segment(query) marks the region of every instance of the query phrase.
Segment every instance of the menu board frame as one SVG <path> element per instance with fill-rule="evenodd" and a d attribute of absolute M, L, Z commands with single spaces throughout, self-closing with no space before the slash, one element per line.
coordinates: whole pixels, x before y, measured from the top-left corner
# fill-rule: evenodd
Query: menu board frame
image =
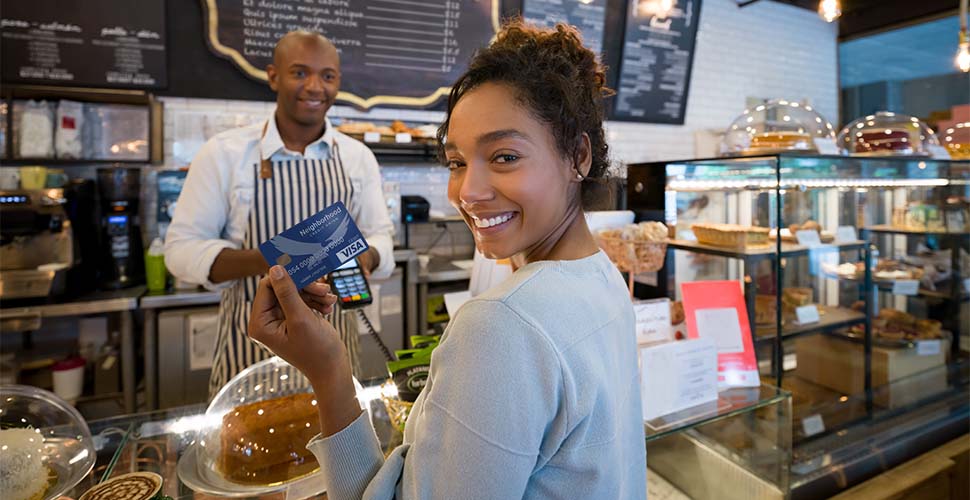
<path fill-rule="evenodd" d="M 18 15 L 26 15 L 31 18 L 7 20 L 8 12 L 4 11 L 3 45 L 4 59 L 2 80 L 4 84 L 67 87 L 154 90 L 167 88 L 169 79 L 168 24 L 164 0 L 155 0 L 133 7 L 130 3 L 113 0 L 99 0 L 93 3 L 85 2 L 59 9 L 49 9 L 46 3 L 17 3 Z M 33 61 L 31 43 L 44 44 L 37 48 L 41 60 Z M 137 11 L 134 22 L 126 16 L 119 17 L 118 13 L 130 14 L 133 8 Z M 24 69 L 36 69 L 38 76 L 21 74 Z M 124 5 L 113 10 L 112 5 Z M 112 12 L 106 17 L 103 12 Z M 29 32 L 16 32 L 25 29 Z"/>
<path fill-rule="evenodd" d="M 649 115 L 641 117 L 617 114 L 617 110 L 620 94 L 620 82 L 622 77 L 623 63 L 627 55 L 626 50 L 627 34 L 630 28 L 630 23 L 635 21 L 630 14 L 630 4 L 636 0 L 622 0 L 622 23 L 618 23 L 622 31 L 612 34 L 619 42 L 617 55 L 615 59 L 614 74 L 616 79 L 611 79 L 616 93 L 610 100 L 607 115 L 607 119 L 611 121 L 645 123 L 667 125 L 685 125 L 687 105 L 693 72 L 694 60 L 697 49 L 697 40 L 701 27 L 700 23 L 703 10 L 703 0 L 690 0 L 696 3 L 696 15 L 694 20 L 693 39 L 691 48 L 689 52 L 684 83 L 683 96 L 677 118 L 663 119 L 658 119 L 656 115 Z M 604 43 L 604 51 L 609 50 L 611 44 Z M 607 20 L 607 30 L 612 27 Z M 607 38 L 611 35 L 608 31 Z"/>
<path fill-rule="evenodd" d="M 237 68 L 247 76 L 255 80 L 264 82 L 268 81 L 266 71 L 255 66 L 242 54 L 237 50 L 222 43 L 219 39 L 219 13 L 215 0 L 202 0 L 203 8 L 203 24 L 206 31 L 205 37 L 207 45 L 215 55 L 229 60 Z M 336 100 L 340 102 L 353 105 L 364 110 L 379 106 L 392 106 L 422 108 L 430 107 L 451 92 L 451 87 L 450 83 L 432 90 L 429 94 L 420 97 L 384 95 L 363 96 L 342 88 L 336 96 Z M 500 30 L 502 0 L 489 0 L 491 4 L 490 12 L 493 35 Z"/>

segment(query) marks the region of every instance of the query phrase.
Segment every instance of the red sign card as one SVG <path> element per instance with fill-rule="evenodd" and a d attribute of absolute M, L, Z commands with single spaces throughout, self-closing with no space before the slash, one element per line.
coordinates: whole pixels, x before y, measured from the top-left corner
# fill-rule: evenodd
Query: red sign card
<path fill-rule="evenodd" d="M 760 383 L 748 317 L 740 281 L 700 281 L 683 283 L 681 288 L 688 335 L 690 339 L 702 337 L 712 339 L 717 347 L 718 355 L 718 382 L 720 387 L 758 387 Z"/>

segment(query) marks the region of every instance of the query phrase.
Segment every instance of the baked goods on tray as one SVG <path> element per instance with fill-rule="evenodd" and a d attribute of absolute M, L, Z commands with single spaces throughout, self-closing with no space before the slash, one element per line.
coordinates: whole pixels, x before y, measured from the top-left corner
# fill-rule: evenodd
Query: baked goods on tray
<path fill-rule="evenodd" d="M 699 243 L 717 246 L 742 249 L 764 247 L 769 246 L 769 229 L 761 227 L 714 223 L 695 223 L 690 226 Z"/>
<path fill-rule="evenodd" d="M 20 428 L 13 428 L 0 431 L 0 464 L 0 498 L 7 500 L 26 500 L 43 499 L 50 484 L 49 475 L 53 472 L 44 464 L 43 437 L 38 432 L 32 429 Z"/>
<path fill-rule="evenodd" d="M 666 252 L 666 244 L 668 229 L 663 223 L 654 221 L 646 221 L 638 224 L 630 224 L 621 228 L 605 229 L 597 232 L 597 239 L 600 246 L 618 268 L 624 272 L 639 272 L 658 271 L 663 265 Z"/>
<path fill-rule="evenodd" d="M 897 260 L 889 259 L 879 261 L 873 271 L 873 279 L 877 281 L 918 280 L 922 278 L 924 274 L 924 269 L 917 266 L 913 266 Z M 865 268 L 862 262 L 855 263 L 844 263 L 837 266 L 829 264 L 823 264 L 823 269 L 830 274 L 834 274 L 843 279 L 854 279 L 859 280 L 864 279 Z"/>
<path fill-rule="evenodd" d="M 310 439 L 320 432 L 316 401 L 311 393 L 302 393 L 241 405 L 224 415 L 221 432 L 221 447 L 218 463 L 219 471 L 230 481 L 246 484 L 265 485 L 283 482 L 314 472 L 318 467 L 318 463 L 306 446 Z"/>
<path fill-rule="evenodd" d="M 910 341 L 939 339 L 943 337 L 941 321 L 929 319 L 919 319 L 908 313 L 884 307 L 872 321 L 872 332 L 875 337 L 887 340 L 902 341 Z M 864 334 L 864 324 L 851 326 L 850 332 L 860 336 Z"/>

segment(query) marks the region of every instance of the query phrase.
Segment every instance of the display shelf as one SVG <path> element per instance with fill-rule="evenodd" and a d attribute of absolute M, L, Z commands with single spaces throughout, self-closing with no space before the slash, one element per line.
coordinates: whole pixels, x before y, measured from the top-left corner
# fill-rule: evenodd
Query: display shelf
<path fill-rule="evenodd" d="M 668 415 L 646 422 L 645 429 L 646 443 L 686 430 L 714 422 L 730 418 L 736 415 L 777 404 L 790 396 L 787 392 L 767 384 L 763 384 L 759 387 L 745 388 L 732 388 L 719 392 L 717 401 L 701 405 Z"/>
<path fill-rule="evenodd" d="M 88 165 L 111 165 L 115 164 L 136 165 L 150 165 L 152 160 L 148 159 L 139 160 L 123 159 L 108 160 L 104 159 L 69 159 L 47 158 L 16 158 L 14 159 L 0 159 L 4 166 L 14 167 L 15 166 L 31 166 L 35 165 L 52 166 L 77 166 L 82 167 Z"/>
<path fill-rule="evenodd" d="M 677 239 L 668 241 L 668 249 L 676 249 L 737 259 L 755 260 L 773 257 L 777 252 L 777 247 L 774 242 L 764 247 L 740 249 L 703 244 L 695 241 Z M 791 256 L 806 255 L 812 252 L 831 252 L 857 250 L 865 248 L 865 241 L 853 241 L 841 243 L 824 244 L 812 247 L 788 243 L 782 243 L 781 256 L 786 257 Z"/>
<path fill-rule="evenodd" d="M 947 231 L 916 230 L 889 225 L 875 225 L 863 228 L 865 231 L 869 231 L 877 233 L 895 234 L 902 235 L 928 235 L 950 237 L 962 237 L 960 238 L 970 237 L 970 231 L 953 232 Z"/>
<path fill-rule="evenodd" d="M 786 339 L 809 334 L 830 332 L 859 323 L 864 322 L 866 317 L 864 313 L 847 308 L 818 305 L 820 316 L 820 322 L 804 325 L 789 324 L 782 327 L 782 338 Z M 777 328 L 772 324 L 771 326 L 759 326 L 755 328 L 756 343 L 770 343 L 776 336 Z"/>

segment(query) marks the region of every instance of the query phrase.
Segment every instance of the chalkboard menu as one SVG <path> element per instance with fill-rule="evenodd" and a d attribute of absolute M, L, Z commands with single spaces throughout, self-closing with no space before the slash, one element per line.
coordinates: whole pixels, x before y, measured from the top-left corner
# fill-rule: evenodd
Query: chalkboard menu
<path fill-rule="evenodd" d="M 611 119 L 670 124 L 683 124 L 691 69 L 699 18 L 701 0 L 680 0 L 667 12 L 662 11 L 663 2 L 644 2 L 636 0 L 629 0 L 615 106 Z"/>
<path fill-rule="evenodd" d="M 607 0 L 524 0 L 523 9 L 523 16 L 526 20 L 539 26 L 552 27 L 558 22 L 562 22 L 578 27 L 583 36 L 584 45 L 597 54 L 602 54 Z"/>
<path fill-rule="evenodd" d="M 272 61 L 272 51 L 278 39 L 289 31 L 300 29 L 322 33 L 332 41 L 341 54 L 341 90 L 338 100 L 363 108 L 379 105 L 430 107 L 447 94 L 450 86 L 462 73 L 475 50 L 488 44 L 497 29 L 499 18 L 499 0 L 304 0 L 300 1 L 264 0 L 205 0 L 209 46 L 214 52 L 229 59 L 250 77 L 266 81 L 265 67 Z"/>
<path fill-rule="evenodd" d="M 0 5 L 0 36 L 2 40 L 2 76 L 4 82 L 119 88 L 157 88 L 167 86 L 164 0 L 91 0 L 75 1 L 53 0 L 1 0 Z"/>

